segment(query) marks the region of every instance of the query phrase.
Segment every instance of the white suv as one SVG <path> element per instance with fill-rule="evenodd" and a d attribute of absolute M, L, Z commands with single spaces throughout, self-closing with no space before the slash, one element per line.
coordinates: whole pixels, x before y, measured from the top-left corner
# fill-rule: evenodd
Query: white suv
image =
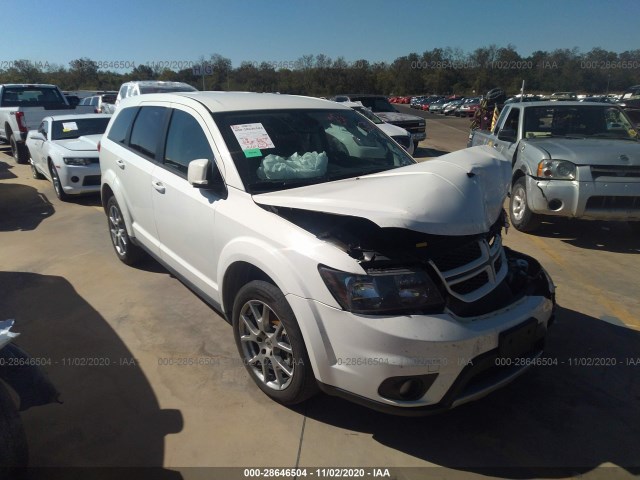
<path fill-rule="evenodd" d="M 475 147 L 420 164 L 358 112 L 330 101 L 274 94 L 200 92 L 135 96 L 122 102 L 101 141 L 102 199 L 115 252 L 121 261 L 132 265 L 145 250 L 223 314 L 232 324 L 238 351 L 252 379 L 269 396 L 285 405 L 301 402 L 320 389 L 384 411 L 410 415 L 446 409 L 480 397 L 505 384 L 537 362 L 554 311 L 554 287 L 537 261 L 501 246 L 501 232 L 505 223 L 503 204 L 510 177 L 511 164 L 495 158 L 491 147 Z"/>

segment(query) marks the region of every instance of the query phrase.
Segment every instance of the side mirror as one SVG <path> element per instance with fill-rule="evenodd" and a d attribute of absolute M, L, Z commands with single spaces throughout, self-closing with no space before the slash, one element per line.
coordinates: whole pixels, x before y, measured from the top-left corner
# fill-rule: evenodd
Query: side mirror
<path fill-rule="evenodd" d="M 210 164 L 209 159 L 198 159 L 190 161 L 188 165 L 187 180 L 193 187 L 198 188 L 203 188 L 209 186 L 208 175 Z"/>
<path fill-rule="evenodd" d="M 28 137 L 34 140 L 45 141 L 46 141 L 46 139 L 44 135 L 39 131 L 35 131 L 37 132 L 33 132 L 29 133 Z"/>
<path fill-rule="evenodd" d="M 511 142 L 509 143 L 514 143 L 516 140 L 516 131 L 512 129 L 501 129 L 498 133 L 498 139 L 504 141 Z"/>

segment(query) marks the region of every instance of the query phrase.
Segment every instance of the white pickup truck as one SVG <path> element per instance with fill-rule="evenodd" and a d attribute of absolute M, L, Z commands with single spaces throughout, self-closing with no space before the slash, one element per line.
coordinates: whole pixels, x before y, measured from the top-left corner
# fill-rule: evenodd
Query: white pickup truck
<path fill-rule="evenodd" d="M 48 84 L 1 84 L 0 89 L 0 140 L 10 144 L 12 155 L 17 163 L 26 163 L 28 159 L 25 143 L 28 131 L 37 129 L 44 117 L 63 114 L 76 113 L 93 113 L 93 106 L 80 106 L 74 107 L 70 106 L 65 97 L 57 86 Z"/>

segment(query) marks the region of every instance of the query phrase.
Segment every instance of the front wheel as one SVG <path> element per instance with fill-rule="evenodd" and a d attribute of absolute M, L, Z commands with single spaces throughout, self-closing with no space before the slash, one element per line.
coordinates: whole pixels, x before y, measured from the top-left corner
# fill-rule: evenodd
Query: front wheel
<path fill-rule="evenodd" d="M 536 229 L 540 223 L 540 217 L 532 212 L 528 206 L 527 201 L 527 197 L 525 177 L 520 177 L 514 184 L 512 188 L 509 207 L 511 222 L 516 229 L 523 232 L 530 232 Z"/>
<path fill-rule="evenodd" d="M 122 262 L 128 265 L 132 265 L 138 262 L 144 255 L 143 250 L 132 242 L 128 234 L 123 216 L 115 197 L 111 196 L 107 203 L 107 208 L 108 226 L 115 253 Z"/>
<path fill-rule="evenodd" d="M 51 160 L 49 163 L 49 168 L 53 185 L 57 198 L 63 201 L 69 201 L 69 195 L 65 193 L 63 187 L 61 183 L 60 177 L 55 166 Z"/>
<path fill-rule="evenodd" d="M 261 390 L 274 400 L 285 405 L 293 405 L 304 401 L 316 393 L 317 385 L 304 342 L 295 315 L 281 291 L 271 283 L 256 280 L 249 283 L 240 289 L 234 302 L 232 320 L 236 345 L 244 364 L 252 379 Z"/>
<path fill-rule="evenodd" d="M 31 168 L 32 176 L 35 179 L 43 179 L 44 177 L 36 167 L 33 158 L 29 152 L 29 163 Z"/>

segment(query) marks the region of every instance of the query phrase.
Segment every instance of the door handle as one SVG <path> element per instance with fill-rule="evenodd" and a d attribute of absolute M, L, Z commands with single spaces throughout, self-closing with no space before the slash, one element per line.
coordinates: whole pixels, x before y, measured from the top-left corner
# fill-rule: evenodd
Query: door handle
<path fill-rule="evenodd" d="M 152 180 L 152 185 L 155 190 L 162 194 L 166 193 L 165 192 L 165 187 L 162 182 L 161 182 L 157 180 Z"/>
<path fill-rule="evenodd" d="M 122 159 L 118 159 L 117 158 L 116 163 L 120 169 L 125 169 L 125 163 Z"/>

